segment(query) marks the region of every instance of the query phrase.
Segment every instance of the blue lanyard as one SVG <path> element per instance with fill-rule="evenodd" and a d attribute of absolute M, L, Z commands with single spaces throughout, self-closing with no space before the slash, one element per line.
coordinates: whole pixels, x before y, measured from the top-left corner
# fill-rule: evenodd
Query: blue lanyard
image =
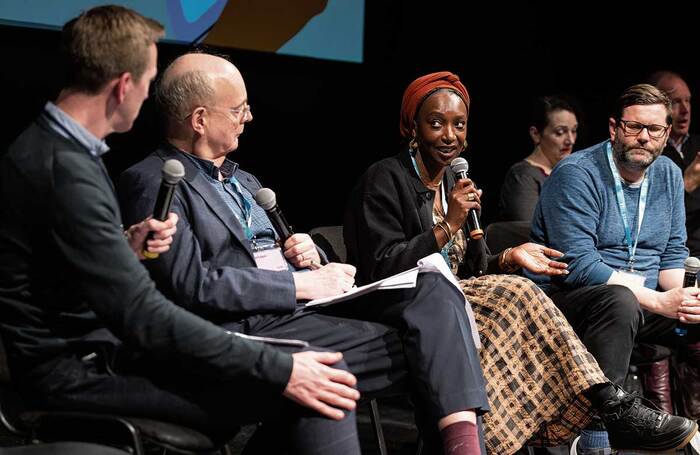
<path fill-rule="evenodd" d="M 607 153 L 608 162 L 614 181 L 617 202 L 623 222 L 625 238 L 628 250 L 628 264 L 631 272 L 633 269 L 633 265 L 645 210 L 649 184 L 649 180 L 645 171 L 642 182 L 639 197 L 636 237 L 633 244 L 631 237 L 631 231 L 628 219 L 625 199 L 621 183 L 621 178 L 617 169 L 614 163 L 611 143 L 608 142 L 606 149 Z"/>
<path fill-rule="evenodd" d="M 248 201 L 243 192 L 239 183 L 236 178 L 232 176 L 227 178 L 236 194 L 236 199 L 241 201 L 239 204 L 244 218 L 238 218 L 244 230 L 246 236 L 249 241 L 252 241 L 254 236 L 251 228 L 252 222 L 252 204 Z"/>
<path fill-rule="evenodd" d="M 449 267 L 451 267 L 449 256 L 449 250 L 453 243 L 453 240 L 451 240 L 446 244 L 444 245 L 440 252 L 443 258 Z M 441 183 L 440 187 L 441 191 L 441 195 L 445 216 L 447 213 L 447 203 L 445 189 L 445 185 Z M 420 175 L 415 158 L 414 154 L 409 149 L 409 155 L 411 159 L 414 169 L 419 179 L 420 179 Z M 433 213 L 433 220 L 434 226 L 437 221 L 435 216 Z"/>
<path fill-rule="evenodd" d="M 447 203 L 445 189 L 445 185 L 440 185 L 442 203 L 444 209 L 446 215 L 447 213 Z M 420 175 L 415 158 L 415 156 L 409 150 L 409 154 L 411 158 L 414 169 L 416 173 L 420 180 Z M 434 216 L 433 219 L 434 224 L 437 221 Z"/>

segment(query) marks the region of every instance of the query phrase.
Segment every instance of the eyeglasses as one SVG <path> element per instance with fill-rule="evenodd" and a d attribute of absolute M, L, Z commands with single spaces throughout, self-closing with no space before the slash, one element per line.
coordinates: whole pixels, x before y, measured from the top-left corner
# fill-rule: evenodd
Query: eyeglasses
<path fill-rule="evenodd" d="M 246 118 L 251 111 L 251 107 L 247 102 L 243 102 L 245 103 L 241 106 L 234 108 L 229 108 L 229 110 L 239 121 Z"/>
<path fill-rule="evenodd" d="M 239 122 L 247 118 L 247 117 L 251 112 L 251 106 L 246 102 L 237 107 L 233 108 L 220 108 L 216 106 L 201 105 L 208 109 L 225 109 L 229 111 L 233 115 L 233 119 Z M 186 120 L 188 118 L 192 116 L 193 112 L 189 112 L 182 120 Z"/>
<path fill-rule="evenodd" d="M 621 119 L 618 120 L 618 121 L 623 131 L 626 135 L 631 135 L 635 136 L 640 134 L 642 130 L 646 129 L 650 137 L 657 139 L 662 138 L 668 129 L 670 125 L 648 124 L 644 124 L 639 122 Z"/>

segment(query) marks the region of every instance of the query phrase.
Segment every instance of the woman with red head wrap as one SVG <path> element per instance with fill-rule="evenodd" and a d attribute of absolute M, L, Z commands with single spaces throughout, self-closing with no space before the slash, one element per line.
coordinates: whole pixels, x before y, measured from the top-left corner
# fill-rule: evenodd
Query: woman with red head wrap
<path fill-rule="evenodd" d="M 411 268 L 423 257 L 439 251 L 456 276 L 474 314 L 482 343 L 481 360 L 491 411 L 484 416 L 485 444 L 488 454 L 513 454 L 530 440 L 553 446 L 566 443 L 588 424 L 596 411 L 602 417 L 611 435 L 624 434 L 642 446 L 663 440 L 672 446 L 669 436 L 656 434 L 656 441 L 649 441 L 652 423 L 621 417 L 623 402 L 634 402 L 635 409 L 642 413 L 654 413 L 609 382 L 555 305 L 533 282 L 519 276 L 502 274 L 522 267 L 536 273 L 558 275 L 567 273 L 565 264 L 551 260 L 563 254 L 530 242 L 492 256 L 482 239 L 470 239 L 464 228 L 468 211 L 479 210 L 481 193 L 469 178 L 457 180 L 449 164 L 465 150 L 470 100 L 468 92 L 457 76 L 449 72 L 437 72 L 418 78 L 409 85 L 404 94 L 401 107 L 400 130 L 408 146 L 396 156 L 382 160 L 370 167 L 350 196 L 343 229 L 349 262 L 357 266 L 357 282 L 374 281 Z"/>

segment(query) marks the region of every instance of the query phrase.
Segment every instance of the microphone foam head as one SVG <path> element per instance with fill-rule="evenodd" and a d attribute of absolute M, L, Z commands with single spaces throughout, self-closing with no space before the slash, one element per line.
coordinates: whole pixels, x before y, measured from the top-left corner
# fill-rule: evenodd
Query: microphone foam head
<path fill-rule="evenodd" d="M 461 172 L 467 173 L 469 169 L 469 167 L 468 163 L 465 158 L 460 157 L 456 157 L 458 158 L 453 159 L 450 165 L 450 166 L 452 170 L 455 174 L 459 174 Z"/>
<path fill-rule="evenodd" d="M 162 170 L 162 179 L 171 184 L 177 184 L 184 177 L 185 173 L 184 166 L 179 160 L 175 159 L 168 159 L 164 164 Z"/>
<path fill-rule="evenodd" d="M 260 188 L 254 196 L 256 202 L 260 206 L 265 210 L 269 210 L 275 207 L 276 203 L 276 195 L 271 189 L 267 188 Z"/>
<path fill-rule="evenodd" d="M 684 267 L 686 271 L 693 273 L 698 273 L 700 270 L 700 261 L 698 258 L 690 256 L 691 257 L 686 258 L 684 262 Z"/>

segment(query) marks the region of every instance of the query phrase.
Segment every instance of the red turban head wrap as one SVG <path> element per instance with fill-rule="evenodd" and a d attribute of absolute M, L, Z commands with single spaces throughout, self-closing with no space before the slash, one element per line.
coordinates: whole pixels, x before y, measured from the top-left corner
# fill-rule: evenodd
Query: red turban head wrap
<path fill-rule="evenodd" d="M 420 77 L 412 82 L 407 88 L 404 93 L 401 107 L 400 130 L 402 137 L 409 137 L 412 135 L 414 118 L 418 109 L 428 95 L 438 89 L 446 88 L 454 90 L 461 97 L 465 104 L 468 114 L 470 105 L 470 98 L 466 88 L 460 81 L 458 76 L 450 72 L 445 71 L 433 73 Z"/>

